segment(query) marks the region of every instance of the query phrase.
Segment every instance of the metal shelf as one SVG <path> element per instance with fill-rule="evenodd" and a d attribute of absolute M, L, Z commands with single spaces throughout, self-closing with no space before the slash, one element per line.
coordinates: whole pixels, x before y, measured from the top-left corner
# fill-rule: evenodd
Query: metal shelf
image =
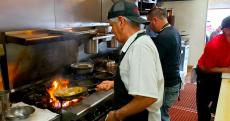
<path fill-rule="evenodd" d="M 99 29 L 96 29 L 96 27 L 105 27 L 109 26 L 109 23 L 103 23 L 85 22 L 78 22 L 80 23 L 75 23 L 69 26 L 73 27 L 71 28 L 66 28 L 68 27 L 55 29 L 43 30 L 37 30 L 33 29 L 29 30 L 13 31 L 9 32 L 5 32 L 6 40 L 7 43 L 15 43 L 25 45 L 31 45 L 44 43 L 53 42 L 59 41 L 72 40 L 89 39 L 94 37 L 94 39 L 99 39 L 110 38 L 114 35 L 111 35 L 97 36 L 98 32 Z"/>
<path fill-rule="evenodd" d="M 22 30 L 24 31 L 20 31 L 6 32 L 6 39 L 7 43 L 14 43 L 24 45 L 32 45 L 45 43 L 61 41 L 70 40 L 75 40 L 91 38 L 95 35 L 94 34 L 89 32 L 66 32 L 51 30 Z"/>
<path fill-rule="evenodd" d="M 25 30 L 21 31 L 18 31 L 6 32 L 6 42 L 9 43 L 15 43 L 25 45 L 30 45 L 42 43 L 46 42 L 45 43 L 53 41 L 56 41 L 61 39 L 62 35 L 57 34 L 53 34 L 49 33 L 45 30 Z"/>

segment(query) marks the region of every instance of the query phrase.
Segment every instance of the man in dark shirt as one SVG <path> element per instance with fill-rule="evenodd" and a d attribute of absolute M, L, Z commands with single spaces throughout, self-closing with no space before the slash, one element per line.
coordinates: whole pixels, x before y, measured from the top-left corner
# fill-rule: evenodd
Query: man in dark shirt
<path fill-rule="evenodd" d="M 154 37 L 153 40 L 157 48 L 159 53 L 163 71 L 164 79 L 165 79 L 164 94 L 163 104 L 161 108 L 161 116 L 162 121 L 170 121 L 168 110 L 175 101 L 177 100 L 181 86 L 181 81 L 179 67 L 180 63 L 181 43 L 181 37 L 177 30 L 167 22 L 167 14 L 166 9 L 158 8 L 156 7 L 151 9 L 148 13 L 147 18 L 149 20 L 150 24 L 149 24 L 151 28 L 153 31 L 158 33 L 158 35 L 155 39 Z"/>

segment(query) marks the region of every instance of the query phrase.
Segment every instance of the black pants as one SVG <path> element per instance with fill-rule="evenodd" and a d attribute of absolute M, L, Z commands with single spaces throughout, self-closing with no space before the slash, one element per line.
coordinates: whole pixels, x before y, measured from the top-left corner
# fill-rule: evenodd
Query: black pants
<path fill-rule="evenodd" d="M 210 121 L 211 117 L 211 112 L 215 113 L 218 99 L 220 89 L 221 81 L 221 73 L 217 73 L 213 74 L 203 72 L 203 71 L 198 68 L 197 69 L 197 91 L 196 95 L 197 101 L 198 121 Z M 209 104 L 212 102 L 211 108 L 210 109 Z"/>

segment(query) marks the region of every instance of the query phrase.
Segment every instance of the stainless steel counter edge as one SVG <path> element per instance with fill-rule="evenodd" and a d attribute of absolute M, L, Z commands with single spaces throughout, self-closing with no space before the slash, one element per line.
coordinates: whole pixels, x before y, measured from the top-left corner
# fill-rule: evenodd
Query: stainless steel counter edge
<path fill-rule="evenodd" d="M 116 35 L 112 34 L 106 34 L 102 36 L 96 36 L 92 38 L 92 40 L 105 39 L 105 41 L 109 41 L 113 39 L 112 38 Z"/>
<path fill-rule="evenodd" d="M 112 90 L 108 90 L 110 91 L 104 91 L 96 92 L 92 94 L 84 99 L 78 104 L 74 106 L 72 106 L 66 109 L 67 112 L 70 112 L 75 114 L 79 116 L 83 114 L 84 112 L 88 112 L 86 111 L 92 108 L 90 107 L 93 107 L 103 101 L 113 96 L 114 91 Z"/>

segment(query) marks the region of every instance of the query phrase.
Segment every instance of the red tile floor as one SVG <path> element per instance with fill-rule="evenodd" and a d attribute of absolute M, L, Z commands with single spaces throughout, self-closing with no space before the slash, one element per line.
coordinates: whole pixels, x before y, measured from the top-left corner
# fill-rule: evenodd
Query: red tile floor
<path fill-rule="evenodd" d="M 171 121 L 197 121 L 197 117 L 196 104 L 196 99 L 195 94 L 196 90 L 196 86 L 195 84 L 187 83 L 184 88 L 185 89 L 181 90 L 180 96 L 180 100 L 178 101 L 171 107 L 170 112 Z"/>
<path fill-rule="evenodd" d="M 170 113 L 171 121 L 195 121 L 199 120 L 197 119 L 196 102 L 196 84 L 191 83 L 191 69 L 188 69 L 188 73 L 185 79 L 186 85 L 185 83 L 184 88 L 180 93 L 180 100 L 175 103 L 170 109 Z"/>

